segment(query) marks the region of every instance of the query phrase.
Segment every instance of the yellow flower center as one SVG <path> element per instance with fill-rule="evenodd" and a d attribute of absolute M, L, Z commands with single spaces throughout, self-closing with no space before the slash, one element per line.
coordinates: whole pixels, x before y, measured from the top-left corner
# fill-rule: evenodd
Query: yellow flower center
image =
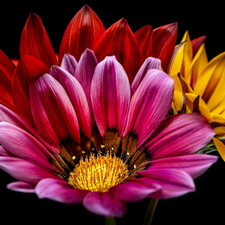
<path fill-rule="evenodd" d="M 70 174 L 68 181 L 73 187 L 85 190 L 100 192 L 106 192 L 112 187 L 119 184 L 125 180 L 128 176 L 129 171 L 128 169 L 128 165 L 124 163 L 121 159 L 111 154 L 109 151 L 106 155 L 102 155 L 99 153 L 95 155 L 91 153 L 90 156 L 85 158 L 85 161 L 82 156 L 79 162 L 74 169 Z"/>

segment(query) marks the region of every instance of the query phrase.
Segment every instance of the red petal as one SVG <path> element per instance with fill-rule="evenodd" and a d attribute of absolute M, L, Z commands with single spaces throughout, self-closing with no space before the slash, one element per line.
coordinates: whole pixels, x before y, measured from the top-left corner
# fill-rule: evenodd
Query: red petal
<path fill-rule="evenodd" d="M 153 37 L 152 26 L 148 25 L 141 28 L 137 31 L 134 34 L 135 37 L 139 46 L 139 48 L 141 56 L 141 64 L 143 63 L 148 56 L 152 56 L 152 47 Z"/>
<path fill-rule="evenodd" d="M 2 82 L 9 92 L 11 92 L 11 82 L 13 74 L 15 67 L 15 66 L 11 60 L 0 50 L 0 74 L 1 72 L 0 81 Z"/>
<path fill-rule="evenodd" d="M 122 19 L 117 22 L 107 29 L 95 46 L 94 51 L 98 60 L 101 61 L 107 56 L 115 55 L 117 59 L 123 66 L 128 75 L 131 84 L 140 66 L 140 55 L 139 48 L 133 33 L 130 28 L 126 20 Z"/>
<path fill-rule="evenodd" d="M 93 49 L 94 46 L 102 34 L 105 30 L 105 28 L 103 24 L 99 18 L 96 14 L 89 6 L 85 5 L 74 17 L 69 24 L 66 29 L 61 42 L 59 53 L 60 63 L 65 53 L 68 53 L 74 56 L 78 62 L 81 55 L 87 47 L 88 48 Z"/>
<path fill-rule="evenodd" d="M 165 72 L 173 52 L 176 44 L 177 34 L 177 23 L 173 23 L 171 24 L 165 25 L 157 28 L 153 30 L 153 57 L 159 58 L 162 62 L 162 67 Z"/>
<path fill-rule="evenodd" d="M 29 98 L 29 83 L 36 77 L 43 74 L 44 73 L 49 71 L 49 68 L 40 60 L 29 55 L 26 55 L 21 58 L 14 72 L 13 77 L 12 85 L 13 99 L 15 107 L 21 112 L 20 115 L 21 116 L 28 121 L 32 122 L 33 120 L 30 109 Z"/>
<path fill-rule="evenodd" d="M 206 36 L 201 36 L 197 38 L 196 38 L 191 41 L 193 52 L 193 59 L 195 55 L 200 47 L 202 43 L 204 43 L 206 39 Z"/>
<path fill-rule="evenodd" d="M 15 66 L 11 60 L 0 50 L 0 102 L 4 105 L 13 110 L 14 110 L 14 108 L 11 91 L 11 85 L 13 73 L 14 72 Z"/>
<path fill-rule="evenodd" d="M 27 54 L 35 57 L 42 60 L 46 65 L 50 67 L 57 64 L 57 60 L 55 54 L 48 36 L 46 31 L 39 16 L 35 14 L 31 13 L 24 27 L 21 35 L 20 44 L 20 57 Z"/>

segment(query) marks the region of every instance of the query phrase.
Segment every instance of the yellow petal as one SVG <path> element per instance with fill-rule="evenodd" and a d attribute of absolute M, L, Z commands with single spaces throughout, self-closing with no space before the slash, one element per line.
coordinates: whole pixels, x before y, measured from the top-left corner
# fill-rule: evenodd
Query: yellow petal
<path fill-rule="evenodd" d="M 174 92 L 173 101 L 175 109 L 177 112 L 181 111 L 183 107 L 183 97 L 184 99 L 182 86 L 180 80 L 181 79 L 179 79 L 177 74 L 174 74 L 171 76 L 174 80 Z"/>
<path fill-rule="evenodd" d="M 179 74 L 174 74 L 171 76 L 174 80 L 174 94 L 173 101 L 175 108 L 177 112 L 183 112 L 185 109 L 186 102 L 185 93 L 193 93 L 193 92 L 192 88 L 188 85 L 185 79 Z"/>
<path fill-rule="evenodd" d="M 186 93 L 185 95 L 187 98 L 186 104 L 189 110 L 192 112 L 194 111 L 194 107 L 197 107 L 193 104 L 195 104 L 198 97 L 198 106 L 197 106 L 200 113 L 207 119 L 210 124 L 211 122 L 211 115 L 209 110 L 208 107 L 204 101 L 201 97 L 195 94 L 191 93 Z"/>
<path fill-rule="evenodd" d="M 181 42 L 183 43 L 178 44 L 175 49 L 171 58 L 171 60 L 168 66 L 168 73 L 169 75 L 176 74 L 180 73 L 181 72 L 181 68 L 183 60 L 183 55 L 185 42 Z"/>
<path fill-rule="evenodd" d="M 203 43 L 200 47 L 194 58 L 191 63 L 189 71 L 188 77 L 191 77 L 190 82 L 190 86 L 194 89 L 195 84 L 199 76 L 203 69 L 206 65 L 208 62 L 207 56 L 205 48 L 205 44 Z"/>
<path fill-rule="evenodd" d="M 213 113 L 210 113 L 212 121 L 212 123 L 219 123 L 217 124 L 225 125 L 225 116 Z"/>
<path fill-rule="evenodd" d="M 213 136 L 213 140 L 216 147 L 220 155 L 225 162 L 225 145 L 221 141 L 214 137 Z"/>
<path fill-rule="evenodd" d="M 181 75 L 186 79 L 189 84 L 190 84 L 190 77 L 188 77 L 188 74 L 190 67 L 193 56 L 193 52 L 190 38 L 189 33 L 190 32 L 186 31 L 181 42 L 187 41 L 186 42 L 184 46 L 184 53 L 182 66 Z"/>
<path fill-rule="evenodd" d="M 221 126 L 217 127 L 214 127 L 214 131 L 216 134 L 217 135 L 222 136 L 220 135 L 224 136 L 225 134 L 225 126 Z"/>
<path fill-rule="evenodd" d="M 223 62 L 225 57 L 225 53 L 222 53 L 210 61 L 202 71 L 197 80 L 194 88 L 194 92 L 202 97 L 207 103 L 209 99 L 209 97 L 213 91 L 212 87 L 215 87 L 216 85 L 215 81 L 218 80 L 219 75 L 218 72 L 221 72 L 221 69 L 223 66 L 221 62 Z M 210 85 L 210 90 L 208 90 L 208 85 Z M 206 90 L 207 88 L 207 92 Z"/>

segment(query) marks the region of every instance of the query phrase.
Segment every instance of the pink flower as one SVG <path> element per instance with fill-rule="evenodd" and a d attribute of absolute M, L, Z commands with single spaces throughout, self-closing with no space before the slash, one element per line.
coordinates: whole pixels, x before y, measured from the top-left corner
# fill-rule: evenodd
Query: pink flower
<path fill-rule="evenodd" d="M 165 118 L 173 99 L 173 79 L 161 70 L 160 60 L 153 58 L 147 58 L 130 85 L 128 77 L 123 67 L 114 56 L 106 57 L 103 61 L 98 62 L 92 50 L 87 49 L 81 56 L 78 64 L 73 56 L 65 54 L 62 60 L 61 66 L 52 66 L 50 70 L 41 60 L 29 55 L 23 55 L 16 68 L 13 76 L 14 94 L 17 110 L 13 111 L 5 106 L 0 105 L 0 168 L 18 180 L 7 185 L 10 190 L 25 192 L 35 192 L 39 198 L 46 198 L 68 204 L 83 202 L 84 207 L 94 213 L 104 216 L 110 216 L 122 217 L 126 211 L 126 202 L 140 200 L 144 198 L 158 198 L 162 199 L 177 197 L 196 190 L 193 180 L 204 172 L 217 160 L 217 156 L 194 154 L 205 145 L 214 137 L 214 132 L 211 126 L 204 117 L 197 113 L 176 115 Z"/>
<path fill-rule="evenodd" d="M 18 180 L 7 185 L 10 190 L 36 193 L 39 198 L 46 198 L 67 204 L 82 202 L 85 208 L 94 213 L 104 216 L 122 217 L 126 211 L 126 202 L 137 201 L 146 198 L 171 198 L 180 196 L 195 190 L 194 179 L 203 173 L 217 160 L 216 156 L 194 154 L 211 140 L 214 135 L 213 129 L 204 117 L 197 113 L 177 115 L 166 117 L 172 101 L 174 88 L 173 79 L 161 70 L 161 66 L 166 71 L 176 43 L 177 23 L 166 25 L 153 30 L 151 26 L 145 26 L 133 34 L 125 19 L 121 19 L 106 30 L 100 19 L 88 6 L 84 6 L 74 17 L 64 33 L 60 47 L 59 56 L 55 54 L 40 18 L 34 14 L 30 15 L 22 32 L 20 44 L 20 60 L 13 62 L 0 50 L 0 168 Z"/>

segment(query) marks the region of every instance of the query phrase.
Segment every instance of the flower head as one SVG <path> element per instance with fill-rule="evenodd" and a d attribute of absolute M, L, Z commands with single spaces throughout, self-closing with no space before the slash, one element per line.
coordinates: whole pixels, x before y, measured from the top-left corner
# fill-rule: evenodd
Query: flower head
<path fill-rule="evenodd" d="M 46 198 L 68 204 L 83 202 L 84 207 L 90 211 L 100 215 L 122 217 L 126 211 L 126 202 L 139 200 L 147 197 L 152 198 L 173 198 L 195 190 L 193 179 L 199 176 L 217 160 L 216 156 L 194 154 L 211 140 L 215 133 L 206 119 L 198 113 L 183 114 L 166 117 L 167 113 L 170 108 L 174 91 L 174 80 L 167 74 L 161 71 L 161 60 L 150 57 L 141 64 L 132 65 L 138 56 L 140 62 L 151 52 L 162 58 L 162 65 L 166 69 L 169 57 L 162 53 L 166 47 L 171 56 L 171 45 L 175 42 L 171 36 L 176 28 L 177 24 L 167 25 L 155 30 L 155 35 L 152 40 L 150 27 L 144 28 L 134 35 L 124 19 L 116 23 L 112 27 L 105 31 L 100 19 L 89 7 L 85 6 L 78 12 L 69 25 L 66 30 L 61 44 L 58 63 L 41 20 L 35 14 L 31 14 L 22 33 L 21 42 L 21 58 L 16 67 L 7 56 L 1 53 L 2 84 L 6 81 L 13 85 L 5 85 L 7 96 L 1 93 L 0 118 L 0 168 L 18 180 L 8 185 L 8 189 L 24 192 L 35 192 L 39 198 Z M 148 42 L 157 43 L 146 52 L 143 47 Z M 159 42 L 158 38 L 163 39 L 163 43 Z M 94 48 L 94 52 L 86 47 Z M 117 39 L 116 45 L 111 44 Z M 81 43 L 81 47 L 76 48 Z"/>

